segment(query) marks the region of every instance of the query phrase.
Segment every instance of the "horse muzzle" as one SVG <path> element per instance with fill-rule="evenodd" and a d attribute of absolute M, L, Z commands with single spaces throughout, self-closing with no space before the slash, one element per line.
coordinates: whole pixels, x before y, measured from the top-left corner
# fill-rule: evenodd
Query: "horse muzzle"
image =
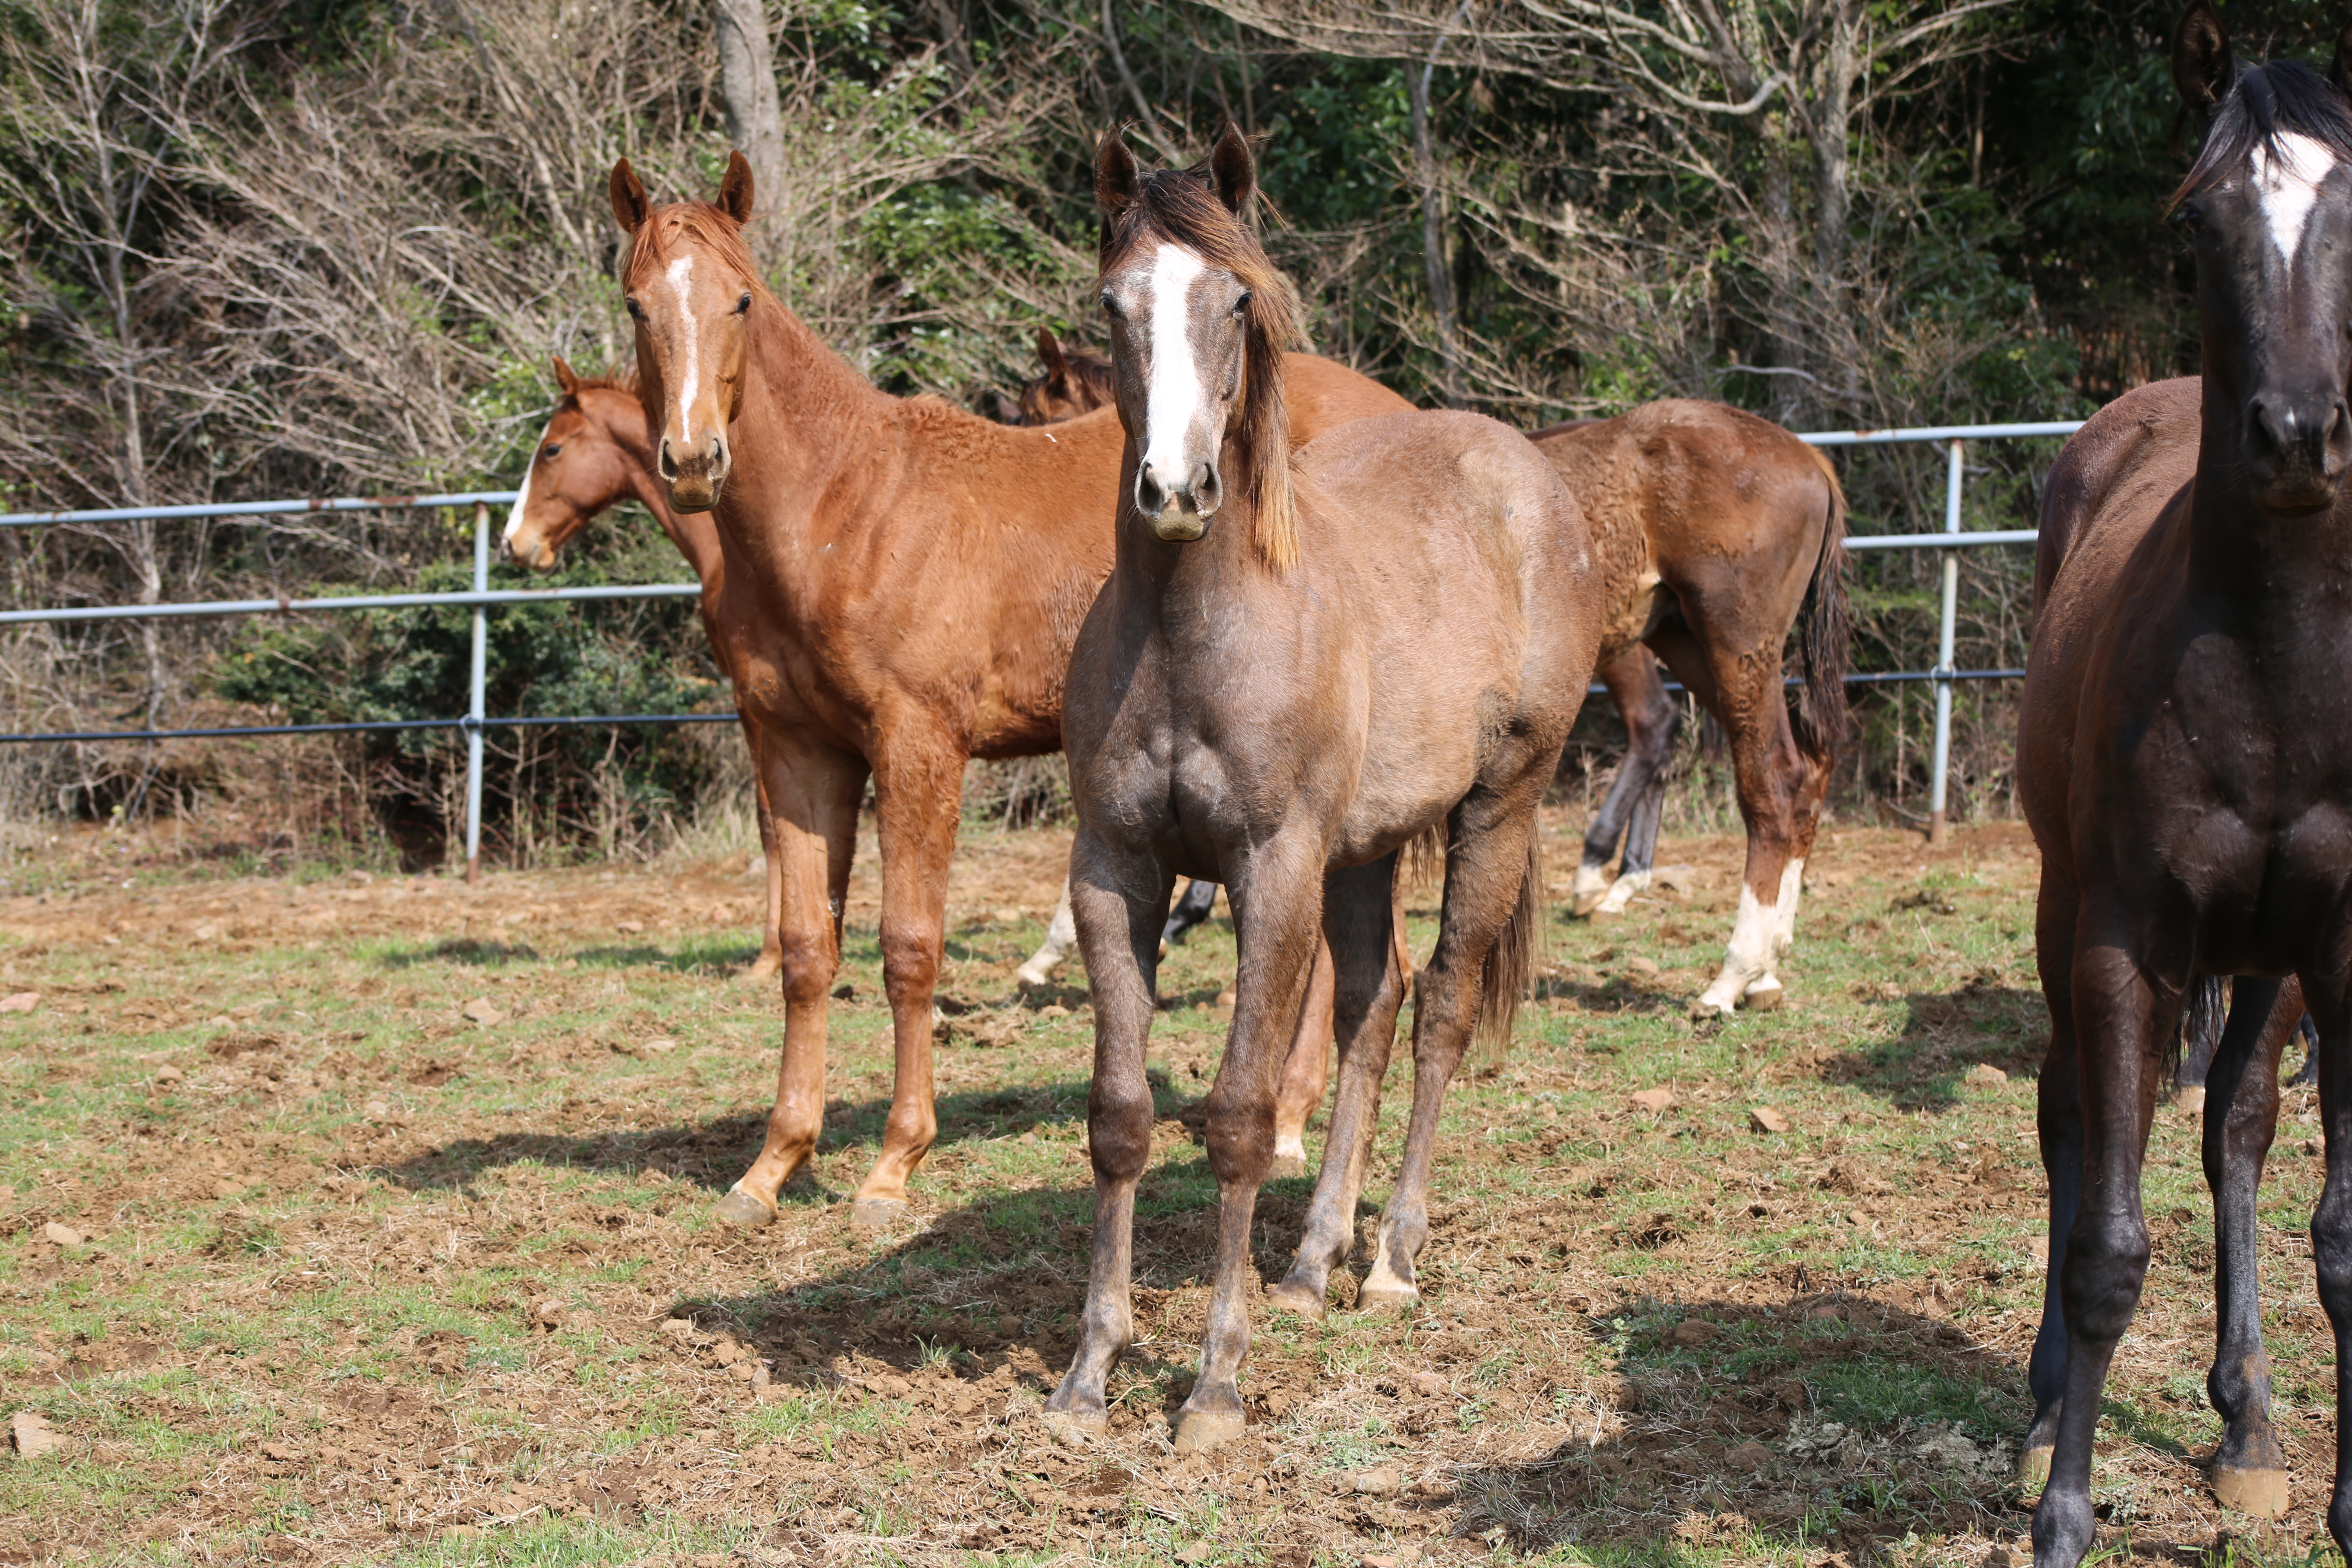
<path fill-rule="evenodd" d="M 710 510 L 715 506 L 731 466 L 728 444 L 723 435 L 713 435 L 705 448 L 682 456 L 667 435 L 661 439 L 656 468 L 667 486 L 670 507 L 678 513 L 694 513 Z"/>
<path fill-rule="evenodd" d="M 1173 485 L 1165 481 L 1153 464 L 1147 462 L 1138 471 L 1135 500 L 1139 510 L 1150 520 L 1156 536 L 1166 542 L 1190 542 L 1201 539 L 1207 531 L 1208 521 L 1222 504 L 1221 484 L 1213 463 L 1196 464 L 1190 474 Z"/>
<path fill-rule="evenodd" d="M 2242 447 L 2252 498 L 2263 510 L 2291 516 L 2307 515 L 2333 508 L 2347 468 L 2352 468 L 2352 414 L 2342 393 L 2330 390 L 2305 397 L 2267 393 L 2251 398 L 2245 413 Z"/>

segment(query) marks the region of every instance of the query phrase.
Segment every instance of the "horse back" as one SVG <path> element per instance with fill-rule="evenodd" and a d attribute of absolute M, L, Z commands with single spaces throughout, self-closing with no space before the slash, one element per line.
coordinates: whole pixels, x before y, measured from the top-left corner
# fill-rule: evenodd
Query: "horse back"
<path fill-rule="evenodd" d="M 2066 443 L 2045 479 L 2039 522 L 2032 603 L 2035 622 L 2074 541 L 2101 527 L 2146 528 L 2168 499 L 2193 479 L 2198 458 L 2202 380 L 2185 376 L 2136 387 L 2101 408 Z"/>

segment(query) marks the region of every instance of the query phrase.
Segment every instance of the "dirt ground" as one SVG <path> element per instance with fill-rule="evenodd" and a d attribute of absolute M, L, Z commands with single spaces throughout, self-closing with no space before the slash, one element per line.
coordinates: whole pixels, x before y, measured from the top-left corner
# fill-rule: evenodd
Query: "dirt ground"
<path fill-rule="evenodd" d="M 1261 1310 L 1244 1382 L 1250 1432 L 1210 1458 L 1177 1458 L 1166 1440 L 1202 1324 L 1214 1191 L 1189 1111 L 1216 1069 L 1234 946 L 1223 912 L 1167 963 L 1151 1054 L 1160 1121 L 1138 1217 L 1138 1342 L 1117 1373 L 1112 1436 L 1083 1448 L 1053 1442 L 1034 1417 L 1072 1349 L 1091 1197 L 1083 1123 L 1090 1023 L 1081 973 L 1023 995 L 1011 978 L 1052 910 L 1065 835 L 973 835 L 956 868 L 939 1048 L 941 1137 L 896 1229 L 853 1229 L 845 1200 L 877 1152 L 890 1082 L 870 838 L 850 900 L 824 1146 L 771 1228 L 730 1233 L 709 1212 L 758 1145 L 782 1021 L 775 994 L 729 977 L 751 953 L 761 889 L 751 862 L 488 876 L 209 880 L 142 864 L 135 844 L 90 839 L 18 872 L 0 919 L 0 1404 L 26 1452 L 0 1454 L 0 1563 L 1911 1563 L 2006 1568 L 2028 1517 L 2011 1477 L 2042 1279 L 2032 1080 L 2046 1033 L 2029 945 L 2035 856 L 2021 827 L 1993 824 L 1930 851 L 1915 834 L 1831 827 L 1815 859 L 1783 1009 L 1696 1027 L 1685 1016 L 1728 934 L 1740 846 L 1728 837 L 1668 842 L 1659 858 L 1689 870 L 1613 921 L 1553 921 L 1541 980 L 1507 1057 L 1450 1098 L 1417 1311 L 1354 1313 L 1349 1276 L 1323 1323 Z M 2320 1177 L 2310 1093 L 2293 1089 L 2261 1206 L 2265 1319 L 2293 1471 L 2293 1515 L 2274 1525 L 2222 1514 L 2202 1486 L 2213 1243 L 2192 1114 L 2168 1107 L 2150 1144 L 2147 1196 L 2158 1258 L 2099 1434 L 2100 1549 L 2135 1557 L 2305 1562 L 2323 1550 L 2334 1374 L 2304 1233 Z M 1308 1184 L 1281 1181 L 1260 1202 L 1259 1261 L 1269 1280 L 1286 1268 Z M 1400 1049 L 1363 1215 L 1386 1197 L 1409 1089 Z M 1564 894 L 1581 822 L 1552 819 L 1550 880 Z M 1434 936 L 1433 892 L 1413 908 L 1416 951 Z"/>

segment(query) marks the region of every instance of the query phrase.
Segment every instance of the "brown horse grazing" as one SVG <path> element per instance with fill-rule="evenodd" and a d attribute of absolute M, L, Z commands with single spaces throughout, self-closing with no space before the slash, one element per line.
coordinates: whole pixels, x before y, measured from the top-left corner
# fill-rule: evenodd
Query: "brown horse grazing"
<path fill-rule="evenodd" d="M 1050 330 L 1040 327 L 1036 338 L 1037 353 L 1046 374 L 1025 384 L 1016 401 L 1022 425 L 1034 426 L 1062 422 L 1108 405 L 1112 400 L 1110 360 L 1085 349 L 1065 349 Z"/>
<path fill-rule="evenodd" d="M 1289 292 L 1241 219 L 1255 184 L 1247 144 L 1229 127 L 1202 172 L 1139 172 L 1117 132 L 1104 138 L 1096 162 L 1102 267 L 1124 443 L 1114 569 L 1073 650 L 1065 725 L 1078 825 L 1070 885 L 1097 1020 L 1089 1121 L 1097 1220 L 1080 1342 L 1046 1415 L 1064 1429 L 1102 1429 L 1107 1374 L 1132 1338 L 1129 1283 L 1134 1204 L 1154 1121 L 1144 1062 L 1160 935 L 1175 875 L 1215 878 L 1234 907 L 1241 952 L 1236 1004 L 1225 1054 L 1205 1103 L 1207 1153 L 1220 1188 L 1215 1279 L 1199 1375 L 1174 1424 L 1179 1450 L 1206 1449 L 1244 1429 L 1236 1376 L 1249 1340 L 1253 1207 L 1272 1161 L 1275 1085 L 1322 935 L 1335 965 L 1341 1078 L 1299 1262 L 1324 1268 L 1344 1254 L 1405 978 L 1392 958 L 1393 897 L 1399 851 L 1433 831 L 1448 837 L 1441 934 L 1415 990 L 1413 1110 L 1366 1300 L 1411 1301 L 1441 1097 L 1484 1005 L 1489 1026 L 1505 1033 L 1541 915 L 1535 815 L 1591 676 L 1601 628 L 1601 585 L 1576 499 L 1523 437 L 1482 416 L 1412 412 L 1344 426 L 1291 453 L 1283 344 L 1294 330 Z"/>
<path fill-rule="evenodd" d="M 2227 1424 L 2211 1475 L 2223 1501 L 2269 1513 L 2285 1503 L 2284 1454 L 2269 1424 L 2269 1380 L 2255 1326 L 2252 1194 L 2274 1113 L 2277 1057 L 2303 1004 L 2317 1022 L 2327 1176 L 2311 1226 L 2319 1294 L 2336 1336 L 2339 1425 L 2352 1425 L 2352 739 L 2342 696 L 2352 677 L 2352 500 L 2342 482 L 2352 459 L 2352 29 L 2325 78 L 2291 62 L 2240 68 L 2218 16 L 2200 0 L 2185 12 L 2173 41 L 2173 78 L 2207 134 L 2173 206 L 2195 256 L 2203 342 L 2193 468 L 2177 419 L 2103 418 L 2075 436 L 2046 493 L 2034 637 L 2021 712 L 2020 794 L 2043 858 L 2036 948 L 2053 1031 L 2040 1088 L 2040 1135 L 2051 1191 L 2048 1304 L 2031 1369 L 2038 1409 L 2026 1447 L 2050 1456 L 2033 1531 L 2038 1568 L 2073 1568 L 2095 1537 L 2089 1471 L 2106 1371 L 2136 1307 L 2150 1255 L 2139 1176 L 2153 1105 L 2179 1033 L 2182 998 L 2200 975 L 2235 975 L 2231 1016 L 2208 1083 L 2206 1167 L 2216 1186 L 2221 1351 L 2208 1389 Z M 2339 1443 L 2327 1525 L 2339 1548 L 2352 1550 L 2352 1446 Z"/>
<path fill-rule="evenodd" d="M 1805 862 L 1811 853 L 1837 750 L 1845 738 L 1846 604 L 1842 574 L 1845 501 L 1833 468 L 1819 451 L 1777 426 L 1722 404 L 1665 399 L 1612 419 L 1576 421 L 1536 430 L 1529 438 L 1550 458 L 1582 504 L 1602 564 L 1610 606 L 1599 671 L 1628 729 L 1627 753 L 1589 829 L 1574 888 L 1577 913 L 1616 914 L 1648 886 L 1678 712 L 1658 672 L 1659 658 L 1726 730 L 1748 841 L 1747 861 L 1733 934 L 1717 975 L 1695 1005 L 1701 1014 L 1776 1005 L 1783 994 L 1775 967 L 1792 942 Z M 1781 651 L 1794 627 L 1805 681 L 1793 719 L 1783 694 Z M 1083 407 L 1091 379 L 1046 377 L 1024 391 L 1065 384 Z M 1622 860 L 1613 879 L 1606 869 L 1622 842 Z"/>
<path fill-rule="evenodd" d="M 648 507 L 705 585 L 701 605 L 714 653 L 723 665 L 729 642 L 715 624 L 722 602 L 714 591 L 724 565 L 712 513 L 674 514 L 654 474 L 646 421 L 634 376 L 583 381 L 560 357 L 553 362 L 562 395 L 540 442 L 504 534 L 505 546 L 515 560 L 545 570 L 552 567 L 560 552 L 596 514 L 632 496 Z M 1298 1027 L 1301 1049 L 1286 1071 L 1277 1110 L 1277 1174 L 1305 1173 L 1304 1127 L 1325 1096 L 1332 1021 L 1330 965 L 1320 962 Z M 761 955 L 743 978 L 761 981 L 781 969 L 782 875 L 763 779 L 755 775 L 759 823 L 765 857 L 768 897 Z M 1075 934 L 1061 934 L 1070 917 L 1066 885 L 1046 945 L 1022 968 L 1021 978 L 1042 985 Z M 1199 884 L 1213 898 L 1214 884 Z M 752 721 L 744 715 L 747 739 Z"/>
<path fill-rule="evenodd" d="M 826 1021 L 859 801 L 872 778 L 884 866 L 880 942 L 895 1038 L 896 1079 L 881 1156 L 856 1194 L 854 1215 L 877 1222 L 903 1208 L 906 1182 L 936 1137 L 931 1074 L 931 1000 L 943 942 L 944 902 L 967 759 L 1046 753 L 1061 746 L 1062 692 L 1070 644 L 1108 569 L 1121 431 L 1108 413 L 1039 430 L 1007 428 L 929 398 L 899 399 L 874 389 L 765 290 L 739 234 L 753 201 L 749 164 L 731 156 L 718 204 L 653 205 L 625 159 L 610 180 L 614 214 L 632 240 L 623 276 L 659 478 L 675 511 L 712 510 L 726 563 L 712 616 L 753 734 L 774 820 L 786 1021 L 778 1091 L 762 1151 L 718 1210 L 730 1223 L 765 1224 L 783 1182 L 810 1159 L 823 1121 Z M 1338 364 L 1300 355 L 1290 365 L 1302 435 L 1405 405 L 1396 395 Z"/>
<path fill-rule="evenodd" d="M 703 586 L 699 605 L 716 663 L 732 679 L 727 658 L 728 641 L 716 623 L 724 559 L 709 513 L 677 514 L 668 506 L 665 489 L 656 481 L 645 414 L 634 375 L 583 380 L 559 356 L 552 361 L 561 397 L 538 443 L 501 540 L 513 561 L 542 571 L 553 569 L 560 550 L 593 518 L 625 499 L 635 499 L 654 515 Z M 782 961 L 777 918 L 782 888 L 764 780 L 755 775 L 756 812 L 765 860 L 767 899 L 760 956 L 742 973 L 746 980 L 761 981 L 778 974 Z M 758 748 L 752 716 L 739 707 L 739 714 L 755 757 Z"/>

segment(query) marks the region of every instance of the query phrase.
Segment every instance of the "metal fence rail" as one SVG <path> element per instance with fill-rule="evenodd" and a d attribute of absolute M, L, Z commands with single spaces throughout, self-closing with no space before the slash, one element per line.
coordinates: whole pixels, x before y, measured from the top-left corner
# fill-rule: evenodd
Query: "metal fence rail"
<path fill-rule="evenodd" d="M 437 494 L 0 513 L 0 527 L 66 526 L 144 520 L 175 520 L 473 506 L 475 512 L 473 586 L 467 591 L 299 598 L 280 597 L 151 605 L 66 606 L 0 612 L 0 625 L 311 613 L 460 605 L 472 609 L 468 712 L 463 717 L 321 723 L 128 731 L 0 733 L 0 744 L 118 742 L 456 729 L 467 737 L 466 837 L 468 880 L 478 878 L 483 734 L 488 728 L 726 722 L 734 713 L 489 717 L 485 712 L 488 611 L 493 606 L 541 603 L 613 601 L 699 595 L 698 584 L 608 585 L 549 590 L 490 590 L 490 506 L 513 504 L 515 490 L 483 490 Z M 1936 689 L 1929 838 L 1941 843 L 1946 829 L 1952 685 L 1960 680 L 2016 679 L 2022 669 L 1955 669 L 1958 549 L 2032 544 L 2039 536 L 2033 529 L 1961 532 L 1964 453 L 1968 441 L 2063 437 L 2081 427 L 2079 420 L 1803 433 L 1799 438 L 1816 447 L 1843 447 L 1935 442 L 1948 447 L 1945 529 L 1941 533 L 1849 536 L 1845 546 L 1852 551 L 1937 550 L 1943 555 L 1937 663 L 1932 670 L 1849 674 L 1850 685 L 1931 682 Z"/>

